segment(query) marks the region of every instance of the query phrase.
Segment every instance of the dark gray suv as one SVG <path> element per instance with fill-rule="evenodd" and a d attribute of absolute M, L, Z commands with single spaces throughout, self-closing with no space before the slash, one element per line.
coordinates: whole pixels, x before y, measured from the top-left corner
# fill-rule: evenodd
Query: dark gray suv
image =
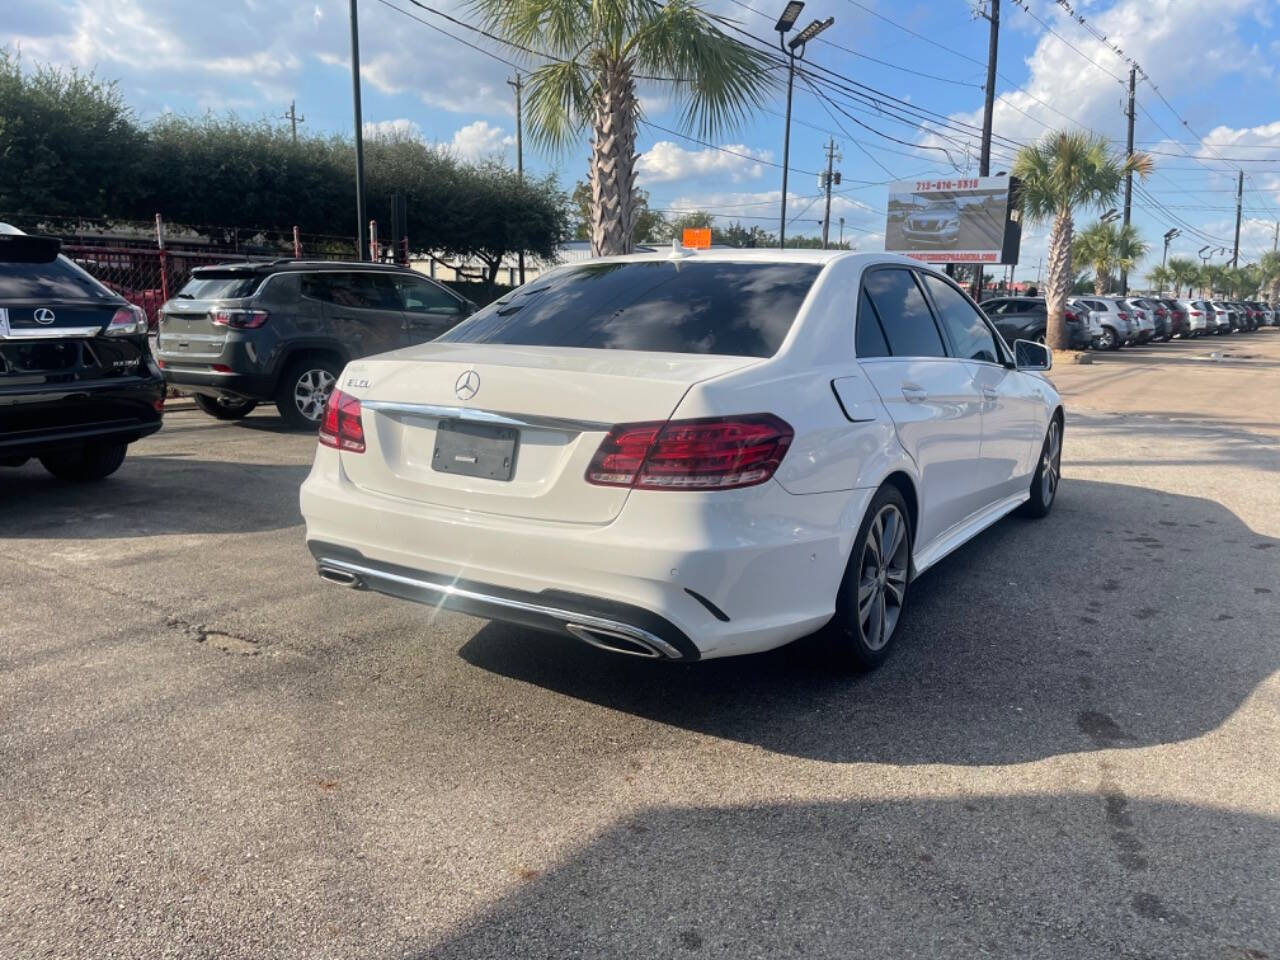
<path fill-rule="evenodd" d="M 286 421 L 299 428 L 317 427 L 326 400 L 345 364 L 353 359 L 435 339 L 476 310 L 473 303 L 448 288 L 408 268 L 368 263 L 282 260 L 265 263 L 239 263 L 197 268 L 184 288 L 160 309 L 156 354 L 168 384 L 193 394 L 201 410 L 222 420 L 242 419 L 261 402 L 274 402 Z"/>

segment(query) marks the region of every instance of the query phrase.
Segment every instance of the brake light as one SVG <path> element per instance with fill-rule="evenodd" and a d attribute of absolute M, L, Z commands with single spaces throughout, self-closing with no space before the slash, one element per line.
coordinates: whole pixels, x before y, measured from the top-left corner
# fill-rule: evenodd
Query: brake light
<path fill-rule="evenodd" d="M 215 325 L 223 326 L 234 329 L 253 329 L 261 327 L 267 320 L 269 315 L 267 311 L 259 310 L 231 309 L 217 309 L 210 314 L 211 322 Z"/>
<path fill-rule="evenodd" d="M 362 413 L 360 400 L 335 388 L 330 394 L 325 407 L 318 436 L 320 444 L 351 453 L 364 453 L 366 448 L 362 421 L 361 417 Z"/>
<path fill-rule="evenodd" d="M 600 445 L 586 471 L 585 479 L 594 485 L 632 487 L 644 489 L 728 489 L 746 487 L 765 482 L 773 476 L 795 435 L 788 423 L 771 414 L 752 414 L 739 416 L 624 424 L 614 426 Z"/>
<path fill-rule="evenodd" d="M 122 336 L 147 333 L 148 323 L 145 312 L 138 307 L 133 305 L 118 307 L 103 332 L 104 336 Z"/>
<path fill-rule="evenodd" d="M 1122 312 L 1118 312 L 1118 317 L 1123 320 L 1127 320 L 1129 318 L 1129 314 L 1126 312 L 1120 311 Z"/>
<path fill-rule="evenodd" d="M 1064 310 L 1064 315 L 1065 319 L 1069 322 L 1078 322 L 1079 318 L 1076 313 L 1075 313 L 1070 310 Z"/>

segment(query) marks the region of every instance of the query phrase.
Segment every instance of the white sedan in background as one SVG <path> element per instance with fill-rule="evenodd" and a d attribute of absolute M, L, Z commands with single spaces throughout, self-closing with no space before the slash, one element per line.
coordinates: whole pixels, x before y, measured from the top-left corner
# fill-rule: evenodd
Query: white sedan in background
<path fill-rule="evenodd" d="M 484 309 L 434 342 L 351 362 L 329 400 L 313 468 L 300 493 L 307 540 L 324 580 L 569 635 L 610 651 L 653 658 L 692 660 L 768 650 L 823 628 L 843 660 L 861 669 L 878 665 L 890 649 L 915 576 L 1016 508 L 1041 517 L 1052 507 L 1059 482 L 1063 408 L 1044 372 L 1052 362 L 1046 347 L 1020 340 L 1010 350 L 978 308 L 950 279 L 914 261 L 890 255 L 818 251 L 680 250 L 599 260 L 557 268 Z"/>

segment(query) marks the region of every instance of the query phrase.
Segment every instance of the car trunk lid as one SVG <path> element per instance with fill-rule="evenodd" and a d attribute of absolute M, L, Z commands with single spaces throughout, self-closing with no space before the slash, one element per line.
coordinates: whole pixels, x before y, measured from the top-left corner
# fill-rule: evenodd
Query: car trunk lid
<path fill-rule="evenodd" d="M 344 472 L 356 486 L 367 491 L 446 508 L 547 521 L 603 524 L 618 516 L 630 490 L 588 484 L 585 470 L 611 424 L 669 419 L 690 385 L 761 361 L 751 357 L 669 354 L 616 350 L 451 343 L 433 343 L 351 363 L 337 388 L 362 400 L 366 452 L 341 454 Z"/>

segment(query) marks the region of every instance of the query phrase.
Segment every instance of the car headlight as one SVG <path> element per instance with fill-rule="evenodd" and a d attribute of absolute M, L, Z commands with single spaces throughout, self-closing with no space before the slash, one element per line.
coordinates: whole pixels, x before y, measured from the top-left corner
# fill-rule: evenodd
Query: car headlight
<path fill-rule="evenodd" d="M 103 336 L 122 336 L 148 333 L 148 321 L 145 311 L 135 305 L 127 305 L 117 309 L 103 332 Z"/>

